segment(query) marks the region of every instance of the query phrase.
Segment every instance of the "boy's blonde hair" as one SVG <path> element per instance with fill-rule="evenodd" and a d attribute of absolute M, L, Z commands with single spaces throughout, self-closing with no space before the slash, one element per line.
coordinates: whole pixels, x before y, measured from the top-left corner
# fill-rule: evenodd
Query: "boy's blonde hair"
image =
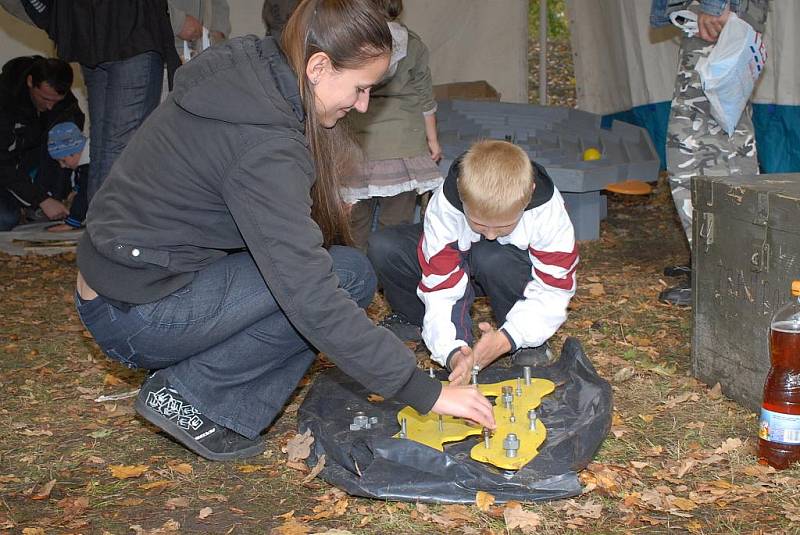
<path fill-rule="evenodd" d="M 496 140 L 481 140 L 472 145 L 462 160 L 457 184 L 461 200 L 471 213 L 486 218 L 496 218 L 515 215 L 523 210 L 530 201 L 534 187 L 532 164 L 527 154 L 519 147 L 509 142 Z"/>

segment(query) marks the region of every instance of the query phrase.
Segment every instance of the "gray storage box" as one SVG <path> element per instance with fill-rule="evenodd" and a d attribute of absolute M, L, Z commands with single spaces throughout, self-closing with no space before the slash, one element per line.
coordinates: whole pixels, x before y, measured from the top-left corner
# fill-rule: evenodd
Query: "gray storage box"
<path fill-rule="evenodd" d="M 439 138 L 444 153 L 439 167 L 445 175 L 452 161 L 478 139 L 499 139 L 513 142 L 525 150 L 532 159 L 543 165 L 564 197 L 567 211 L 573 223 L 577 240 L 594 240 L 599 238 L 599 224 L 606 214 L 606 198 L 600 193 L 610 184 L 631 179 L 646 181 L 657 181 L 660 162 L 646 129 L 615 120 L 610 129 L 601 129 L 601 116 L 580 110 L 512 103 L 451 100 L 439 102 L 437 113 Z M 584 150 L 591 147 L 600 150 L 603 157 L 599 160 L 585 162 L 582 158 Z"/>
<path fill-rule="evenodd" d="M 791 281 L 800 277 L 800 174 L 772 174 L 749 177 L 694 177 L 692 190 L 694 205 L 693 246 L 693 305 L 694 327 L 692 350 L 693 374 L 709 386 L 719 382 L 727 396 L 754 410 L 759 410 L 762 399 L 764 381 L 770 366 L 769 349 L 769 333 L 771 317 L 777 309 L 789 300 Z"/>

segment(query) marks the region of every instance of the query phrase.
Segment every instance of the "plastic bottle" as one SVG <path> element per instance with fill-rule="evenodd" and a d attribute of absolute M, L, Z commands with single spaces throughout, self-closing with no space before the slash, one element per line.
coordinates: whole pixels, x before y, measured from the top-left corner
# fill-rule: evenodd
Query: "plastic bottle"
<path fill-rule="evenodd" d="M 794 280 L 791 287 L 792 300 L 777 311 L 772 319 L 770 339 L 771 365 L 765 384 L 759 428 L 759 445 L 758 452 L 760 460 L 777 469 L 784 469 L 800 459 L 800 280 Z"/>

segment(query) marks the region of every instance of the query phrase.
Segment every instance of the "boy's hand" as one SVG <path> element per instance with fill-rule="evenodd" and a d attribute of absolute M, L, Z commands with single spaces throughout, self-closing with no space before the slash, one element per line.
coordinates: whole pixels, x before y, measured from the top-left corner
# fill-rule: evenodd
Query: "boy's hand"
<path fill-rule="evenodd" d="M 487 398 L 481 394 L 474 385 L 450 385 L 443 386 L 439 397 L 431 410 L 435 413 L 466 418 L 484 427 L 495 429 L 496 425 L 491 404 Z"/>
<path fill-rule="evenodd" d="M 496 329 L 492 328 L 490 324 L 482 321 L 479 325 L 482 334 L 479 340 L 475 343 L 473 351 L 475 364 L 479 365 L 483 369 L 499 357 L 504 354 L 510 351 L 511 347 L 510 341 L 503 333 Z"/>
<path fill-rule="evenodd" d="M 469 384 L 473 367 L 475 363 L 474 355 L 472 349 L 467 346 L 463 346 L 450 358 L 450 363 L 452 371 L 448 377 L 448 379 L 452 385 L 464 385 Z"/>

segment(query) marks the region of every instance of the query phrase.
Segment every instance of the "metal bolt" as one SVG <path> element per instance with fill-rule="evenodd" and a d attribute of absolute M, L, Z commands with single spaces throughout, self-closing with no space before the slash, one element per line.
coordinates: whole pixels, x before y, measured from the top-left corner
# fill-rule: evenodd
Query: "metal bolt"
<path fill-rule="evenodd" d="M 429 367 L 429 375 L 431 378 L 435 378 L 435 375 L 433 367 L 431 367 L 433 366 Z"/>
<path fill-rule="evenodd" d="M 516 394 L 518 397 L 522 396 L 523 392 L 522 387 L 522 378 L 517 378 Z"/>
<path fill-rule="evenodd" d="M 513 388 L 510 386 L 502 386 L 502 398 L 505 408 L 510 409 L 513 399 Z"/>
<path fill-rule="evenodd" d="M 353 423 L 349 426 L 351 431 L 354 431 L 364 429 L 369 429 L 371 426 L 370 418 L 366 416 L 363 412 L 357 412 L 353 419 Z"/>
<path fill-rule="evenodd" d="M 535 409 L 530 409 L 528 412 L 528 417 L 530 426 L 529 427 L 530 430 L 535 430 L 536 424 L 538 418 Z"/>
<path fill-rule="evenodd" d="M 487 428 L 483 428 L 483 439 L 485 448 L 488 449 L 490 448 L 490 430 Z"/>
<path fill-rule="evenodd" d="M 407 438 L 407 419 L 402 417 L 401 422 L 401 430 L 399 436 L 401 438 Z"/>
<path fill-rule="evenodd" d="M 472 381 L 473 385 L 478 385 L 478 374 L 480 370 L 480 366 L 476 365 L 474 365 L 472 369 Z"/>
<path fill-rule="evenodd" d="M 523 368 L 523 372 L 524 380 L 526 385 L 531 385 L 531 376 L 532 370 L 530 366 L 524 366 Z"/>
<path fill-rule="evenodd" d="M 508 433 L 503 442 L 503 448 L 504 448 L 506 457 L 513 458 L 517 456 L 517 453 L 520 447 L 520 441 L 515 433 Z"/>

